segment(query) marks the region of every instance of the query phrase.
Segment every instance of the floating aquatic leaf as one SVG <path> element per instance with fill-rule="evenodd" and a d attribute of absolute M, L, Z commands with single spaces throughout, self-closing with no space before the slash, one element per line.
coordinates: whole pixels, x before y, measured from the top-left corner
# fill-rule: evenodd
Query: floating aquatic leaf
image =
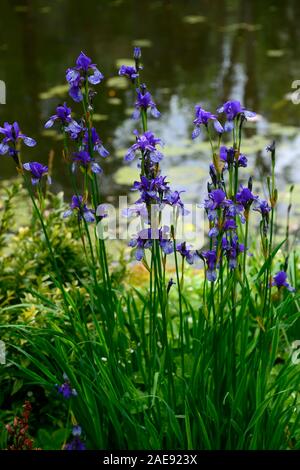
<path fill-rule="evenodd" d="M 130 116 L 131 117 L 134 111 L 134 108 L 132 107 L 130 107 L 125 110 L 125 114 L 126 116 Z"/>
<path fill-rule="evenodd" d="M 42 137 L 43 136 L 46 137 L 51 138 L 57 141 L 63 140 L 63 135 L 58 133 L 53 129 L 46 129 L 41 132 Z"/>
<path fill-rule="evenodd" d="M 57 85 L 51 88 L 45 92 L 43 92 L 39 94 L 39 98 L 43 100 L 52 98 L 58 96 L 65 96 L 69 88 L 69 85 L 67 84 L 63 84 L 61 85 Z"/>
<path fill-rule="evenodd" d="M 123 0 L 114 0 L 110 2 L 110 6 L 112 7 L 116 7 L 120 6 L 123 2 Z"/>
<path fill-rule="evenodd" d="M 108 119 L 108 115 L 104 114 L 100 114 L 97 113 L 93 114 L 93 121 L 98 122 L 102 121 L 106 121 Z"/>
<path fill-rule="evenodd" d="M 153 45 L 152 41 L 148 39 L 137 39 L 132 42 L 132 45 L 136 47 L 141 47 L 145 48 L 150 47 Z"/>
<path fill-rule="evenodd" d="M 108 98 L 108 100 L 107 100 L 109 104 L 114 105 L 119 105 L 123 102 L 122 101 L 120 98 L 115 97 L 113 98 Z"/>
<path fill-rule="evenodd" d="M 117 89 L 124 89 L 128 88 L 128 82 L 126 78 L 122 76 L 116 76 L 114 77 L 110 77 L 106 82 L 107 87 L 109 87 Z"/>
<path fill-rule="evenodd" d="M 123 167 L 122 167 L 115 173 L 114 178 L 115 182 L 120 185 L 132 185 L 132 181 L 139 178 L 138 177 L 138 172 L 137 168 L 125 166 Z"/>
<path fill-rule="evenodd" d="M 167 87 L 162 87 L 164 88 L 160 88 L 160 92 L 164 94 L 168 94 L 171 93 L 171 89 Z"/>
<path fill-rule="evenodd" d="M 116 67 L 119 68 L 123 65 L 132 66 L 136 65 L 135 64 L 135 61 L 133 59 L 127 58 L 120 58 L 122 59 L 117 59 L 115 63 Z"/>
<path fill-rule="evenodd" d="M 43 6 L 45 7 L 41 7 L 39 10 L 42 14 L 46 14 L 50 12 L 51 11 L 51 7 L 49 6 Z"/>
<path fill-rule="evenodd" d="M 28 6 L 26 5 L 16 5 L 14 8 L 15 11 L 19 13 L 24 13 L 28 11 Z"/>
<path fill-rule="evenodd" d="M 279 135 L 288 137 L 292 137 L 299 134 L 299 128 L 295 126 L 289 126 L 278 123 L 269 123 L 269 130 L 270 134 L 275 135 Z"/>
<path fill-rule="evenodd" d="M 174 166 L 170 167 L 167 171 L 167 177 L 172 181 L 177 179 L 180 183 L 181 187 L 185 185 L 189 186 L 190 184 L 199 183 L 199 180 L 202 180 L 207 174 L 207 169 L 195 166 L 192 162 L 185 162 L 185 166 Z"/>
<path fill-rule="evenodd" d="M 267 51 L 267 56 L 273 58 L 279 58 L 283 56 L 284 55 L 284 51 L 281 49 L 271 49 Z"/>
<path fill-rule="evenodd" d="M 197 24 L 202 23 L 206 21 L 206 17 L 205 16 L 197 15 L 188 15 L 184 17 L 183 18 L 183 22 L 187 23 L 188 24 Z"/>
<path fill-rule="evenodd" d="M 236 24 L 227 25 L 220 28 L 220 31 L 225 32 L 233 32 L 241 30 L 252 32 L 256 31 L 261 29 L 262 26 L 259 24 L 239 23 L 234 23 Z"/>

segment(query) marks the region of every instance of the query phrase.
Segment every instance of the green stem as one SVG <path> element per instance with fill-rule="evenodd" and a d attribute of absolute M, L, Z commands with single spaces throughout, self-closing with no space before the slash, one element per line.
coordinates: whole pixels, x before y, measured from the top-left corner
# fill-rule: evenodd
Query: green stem
<path fill-rule="evenodd" d="M 185 373 L 184 352 L 184 344 L 183 323 L 183 319 L 182 302 L 181 285 L 179 273 L 178 258 L 177 259 L 176 241 L 174 237 L 173 241 L 174 253 L 175 261 L 176 273 L 177 285 L 179 302 L 179 306 L 180 328 L 180 342 L 181 360 L 182 376 L 184 379 Z"/>

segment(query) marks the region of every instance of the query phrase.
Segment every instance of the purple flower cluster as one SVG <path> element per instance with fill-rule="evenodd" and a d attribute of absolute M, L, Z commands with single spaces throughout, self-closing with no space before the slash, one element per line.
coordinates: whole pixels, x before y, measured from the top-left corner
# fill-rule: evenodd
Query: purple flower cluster
<path fill-rule="evenodd" d="M 217 253 L 215 249 L 214 250 L 210 250 L 201 252 L 200 257 L 205 261 L 206 265 L 206 275 L 208 280 L 212 282 L 214 282 L 217 278 L 217 274 L 216 270 L 217 266 Z"/>
<path fill-rule="evenodd" d="M 218 134 L 231 131 L 234 127 L 234 122 L 241 117 L 244 119 L 249 118 L 255 117 L 256 113 L 248 110 L 242 106 L 240 102 L 235 100 L 232 100 L 225 103 L 217 109 L 218 114 L 224 113 L 226 120 L 224 126 L 221 124 L 216 115 L 204 110 L 200 105 L 195 105 L 195 118 L 193 122 L 194 126 L 195 126 L 192 135 L 193 140 L 200 135 L 201 130 L 201 126 L 205 126 L 207 128 L 210 121 L 212 122 L 215 129 Z"/>
<path fill-rule="evenodd" d="M 200 105 L 196 105 L 195 108 L 195 118 L 193 122 L 195 126 L 194 130 L 192 134 L 192 139 L 194 139 L 200 135 L 201 129 L 202 124 L 206 127 L 208 126 L 209 121 L 212 121 L 215 129 L 220 134 L 225 131 L 224 130 L 221 124 L 218 120 L 216 116 L 211 113 L 204 110 Z"/>
<path fill-rule="evenodd" d="M 70 204 L 70 208 L 66 211 L 64 212 L 63 217 L 65 218 L 73 214 L 73 213 L 77 213 L 78 219 L 80 220 L 84 219 L 87 222 L 94 222 L 95 220 L 94 211 L 93 209 L 89 209 L 85 203 L 82 196 L 73 195 L 72 200 Z"/>
<path fill-rule="evenodd" d="M 133 134 L 136 136 L 136 141 L 128 150 L 125 156 L 125 161 L 131 161 L 135 158 L 137 150 L 141 152 L 143 157 L 150 161 L 149 162 L 153 164 L 158 163 L 162 160 L 163 154 L 156 149 L 157 145 L 163 146 L 161 139 L 155 137 L 151 131 L 147 131 L 140 135 L 136 129 Z"/>
<path fill-rule="evenodd" d="M 97 151 L 99 156 L 105 158 L 110 154 L 107 150 L 103 145 L 102 141 L 99 136 L 95 128 L 93 127 L 89 130 L 85 127 L 83 123 L 79 123 L 74 120 L 73 119 L 65 129 L 66 133 L 70 135 L 71 140 L 75 141 L 77 143 L 79 150 L 73 153 L 73 164 L 72 169 L 75 170 L 77 164 L 86 169 L 90 169 L 94 173 L 102 173 L 102 169 L 98 163 L 96 163 L 94 157 L 90 155 Z"/>
<path fill-rule="evenodd" d="M 217 269 L 220 263 L 220 257 L 225 256 L 227 260 L 230 269 L 235 269 L 238 264 L 238 256 L 245 251 L 244 244 L 239 242 L 237 231 L 237 219 L 238 217 L 243 225 L 246 222 L 247 212 L 252 204 L 255 203 L 254 210 L 260 211 L 264 220 L 271 209 L 266 201 L 263 201 L 253 194 L 249 188 L 241 186 L 239 190 L 236 194 L 233 199 L 228 199 L 224 190 L 219 188 L 211 190 L 208 195 L 203 204 L 207 214 L 208 219 L 210 223 L 209 236 L 213 244 L 212 250 L 202 252 L 202 259 L 206 262 L 208 280 L 215 281 L 217 277 Z"/>
<path fill-rule="evenodd" d="M 56 109 L 56 113 L 51 116 L 45 124 L 45 128 L 49 128 L 53 126 L 55 122 L 58 122 L 65 137 L 65 149 L 64 153 L 65 157 L 71 161 L 71 166 L 73 173 L 78 167 L 86 173 L 90 173 L 98 174 L 102 173 L 102 169 L 95 159 L 95 154 L 105 158 L 110 154 L 105 147 L 96 130 L 92 125 L 91 115 L 93 91 L 89 89 L 89 84 L 96 85 L 102 81 L 103 76 L 91 59 L 81 52 L 76 61 L 76 66 L 68 69 L 66 73 L 66 79 L 70 87 L 69 92 L 72 99 L 77 102 L 83 101 L 83 116 L 78 122 L 72 118 L 71 110 L 66 103 L 59 105 Z M 64 217 L 67 217 L 73 213 L 77 213 L 79 221 L 83 219 L 87 222 L 95 222 L 95 209 L 89 209 L 83 197 L 79 195 L 74 195 L 70 204 L 70 208 L 64 213 Z M 35 167 L 32 171 L 45 171 L 45 169 Z M 86 192 L 87 187 L 83 188 Z"/>
<path fill-rule="evenodd" d="M 4 138 L 0 144 L 0 155 L 8 154 L 8 155 L 13 157 L 16 163 L 18 164 L 18 145 L 22 140 L 27 147 L 32 147 L 36 145 L 36 141 L 32 138 L 27 136 L 21 132 L 19 124 L 15 121 L 12 125 L 5 121 L 3 127 L 0 127 L 0 134 L 4 134 Z"/>
<path fill-rule="evenodd" d="M 239 101 L 235 100 L 225 102 L 222 106 L 220 106 L 217 110 L 218 113 L 224 113 L 227 119 L 224 126 L 224 130 L 227 131 L 231 131 L 234 127 L 234 120 L 239 117 L 243 115 L 243 118 L 251 118 L 256 116 L 256 113 L 253 112 L 248 110 L 244 107 L 243 107 Z"/>
<path fill-rule="evenodd" d="M 141 50 L 138 46 L 134 50 L 135 67 L 131 66 L 123 65 L 120 68 L 118 74 L 125 77 L 129 78 L 132 83 L 135 83 L 139 86 L 136 90 L 137 95 L 135 103 L 135 110 L 132 116 L 133 119 L 137 120 L 141 116 L 141 112 L 144 111 L 146 114 L 149 109 L 152 117 L 156 118 L 160 118 L 160 113 L 157 108 L 155 103 L 152 98 L 152 95 L 148 92 L 145 84 L 140 85 L 138 80 L 139 76 L 139 72 L 143 68 L 140 66 Z"/>
<path fill-rule="evenodd" d="M 91 153 L 95 152 L 104 158 L 110 154 L 103 145 L 103 143 L 94 127 L 93 126 L 90 130 L 85 126 L 83 121 L 77 122 L 71 118 L 71 109 L 67 107 L 65 102 L 64 106 L 59 106 L 56 110 L 56 114 L 50 117 L 50 119 L 45 123 L 45 128 L 51 127 L 56 119 L 60 121 L 66 133 L 70 136 L 71 140 L 76 142 L 79 150 L 73 153 L 73 161 L 72 170 L 74 171 L 77 165 L 78 165 L 94 173 L 102 173 L 102 169 L 91 154 Z"/>
<path fill-rule="evenodd" d="M 79 425 L 75 425 L 72 430 L 72 434 L 73 438 L 70 442 L 65 445 L 64 450 L 72 450 L 81 451 L 86 450 L 86 447 L 84 443 L 80 438 L 82 434 L 82 430 L 80 426 Z"/>
<path fill-rule="evenodd" d="M 66 103 L 62 104 L 64 105 L 59 105 L 56 109 L 56 114 L 52 115 L 49 119 L 45 124 L 44 127 L 47 129 L 52 127 L 55 122 L 55 121 L 59 121 L 62 126 L 65 126 L 72 122 L 71 113 L 71 108 L 68 107 Z"/>
<path fill-rule="evenodd" d="M 99 164 L 94 161 L 90 156 L 88 152 L 84 150 L 80 150 L 82 151 L 76 152 L 73 155 L 73 161 L 72 170 L 74 171 L 76 167 L 76 164 L 85 169 L 89 169 L 94 173 L 102 173 L 102 169 Z"/>
<path fill-rule="evenodd" d="M 219 156 L 220 154 L 220 159 L 225 165 L 224 169 L 229 169 L 230 165 L 237 164 L 238 167 L 247 167 L 248 162 L 247 157 L 243 154 L 239 154 L 236 161 L 235 155 L 236 157 L 236 152 L 234 148 L 233 147 L 227 148 L 227 147 L 223 145 L 220 148 Z"/>
<path fill-rule="evenodd" d="M 151 228 L 143 229 L 129 242 L 129 246 L 136 248 L 135 252 L 135 256 L 138 261 L 142 260 L 145 255 L 145 249 L 153 247 L 153 241 L 158 240 L 160 246 L 164 254 L 167 255 L 173 252 L 173 243 L 170 237 L 170 229 L 166 226 L 161 227 L 163 228 L 155 229 Z"/>
<path fill-rule="evenodd" d="M 290 285 L 287 281 L 287 273 L 284 271 L 280 271 L 276 273 L 276 274 L 273 278 L 272 286 L 276 286 L 279 289 L 286 287 L 289 291 L 294 292 L 295 290 L 295 288 Z"/>
<path fill-rule="evenodd" d="M 149 179 L 141 174 L 140 181 L 135 181 L 132 190 L 139 191 L 140 196 L 133 206 L 124 210 L 122 215 L 129 216 L 139 216 L 151 226 L 151 219 L 157 212 L 162 210 L 166 205 L 178 209 L 183 216 L 188 213 L 180 197 L 180 191 L 172 191 L 165 177 L 160 175 Z M 165 226 L 159 229 L 148 228 L 141 231 L 130 241 L 129 246 L 136 248 L 136 259 L 141 260 L 144 256 L 145 249 L 151 248 L 153 239 L 158 239 L 161 247 L 164 254 L 169 254 L 173 252 L 173 243 L 170 238 L 170 231 L 169 227 Z M 176 245 L 176 250 L 186 259 L 189 264 L 193 263 L 195 256 L 190 247 L 184 243 Z"/>
<path fill-rule="evenodd" d="M 36 141 L 32 138 L 27 136 L 21 132 L 19 124 L 15 121 L 12 125 L 5 121 L 3 127 L 0 127 L 0 134 L 4 134 L 4 138 L 0 144 L 0 154 L 3 155 L 7 154 L 13 158 L 20 171 L 24 170 L 29 172 L 31 176 L 31 181 L 34 186 L 40 183 L 43 176 L 47 176 L 48 184 L 51 184 L 51 178 L 48 174 L 48 166 L 42 164 L 38 162 L 29 162 L 22 164 L 19 155 L 19 147 L 21 142 L 24 142 L 28 147 L 32 147 L 36 145 Z"/>
<path fill-rule="evenodd" d="M 184 191 L 172 191 L 169 185 L 166 181 L 166 176 L 157 176 L 150 179 L 142 175 L 140 177 L 140 181 L 135 181 L 132 190 L 134 191 L 138 190 L 140 193 L 140 198 L 136 201 L 136 205 L 137 204 L 145 203 L 147 205 L 155 203 L 158 204 L 161 209 L 166 205 L 177 207 L 181 210 L 182 214 L 186 213 L 183 202 L 180 197 L 180 193 Z"/>
<path fill-rule="evenodd" d="M 135 104 L 135 110 L 132 117 L 136 120 L 140 117 L 141 113 L 142 110 L 146 112 L 149 108 L 152 116 L 152 117 L 156 118 L 160 118 L 160 113 L 157 108 L 155 103 L 152 98 L 152 96 L 146 89 L 145 85 L 144 85 L 140 87 L 141 89 L 137 89 L 137 98 Z"/>
<path fill-rule="evenodd" d="M 267 201 L 261 199 L 252 193 L 252 181 L 250 177 L 248 187 L 238 184 L 238 179 L 234 180 L 233 175 L 238 176 L 238 169 L 247 167 L 247 157 L 240 152 L 240 147 L 234 142 L 232 147 L 220 145 L 218 158 L 214 154 L 214 162 L 210 166 L 211 182 L 208 183 L 208 194 L 203 203 L 209 222 L 210 250 L 199 253 L 206 266 L 207 279 L 213 283 L 217 278 L 217 271 L 223 258 L 227 261 L 230 269 L 237 269 L 239 255 L 246 252 L 247 248 L 238 238 L 238 220 L 244 225 L 248 219 L 250 208 L 260 213 L 262 218 L 264 232 L 268 230 L 269 213 L 271 209 Z M 218 113 L 225 113 L 226 121 L 223 129 L 216 116 L 204 110 L 200 106 L 196 106 L 196 116 L 194 120 L 195 127 L 192 138 L 198 137 L 201 125 L 208 126 L 209 121 L 212 121 L 218 133 L 231 130 L 237 125 L 241 126 L 244 120 L 256 114 L 247 110 L 237 101 L 228 101 L 218 109 Z M 229 192 L 224 179 L 224 173 L 226 169 L 229 173 L 230 185 Z"/>
<path fill-rule="evenodd" d="M 48 184 L 51 184 L 51 178 L 48 174 L 48 166 L 43 165 L 38 162 L 30 162 L 23 164 L 23 168 L 27 171 L 29 171 L 31 175 L 31 181 L 33 185 L 34 185 L 38 184 L 41 180 L 43 176 L 47 175 Z"/>
<path fill-rule="evenodd" d="M 57 390 L 65 399 L 69 399 L 73 396 L 76 397 L 77 395 L 77 391 L 73 388 L 72 387 L 69 379 L 67 375 L 64 372 L 63 377 L 64 381 L 60 386 L 56 385 Z"/>
<path fill-rule="evenodd" d="M 91 59 L 82 52 L 81 52 L 76 61 L 76 67 L 68 68 L 66 72 L 66 79 L 69 84 L 69 94 L 72 99 L 76 102 L 80 102 L 83 98 L 82 87 L 88 82 L 93 85 L 99 84 L 103 80 L 104 76 L 98 69 L 95 64 L 93 64 Z"/>
<path fill-rule="evenodd" d="M 135 248 L 135 255 L 137 260 L 142 260 L 145 255 L 145 249 L 153 247 L 153 240 L 158 240 L 159 245 L 164 255 L 172 253 L 174 249 L 174 242 L 170 234 L 170 228 L 166 226 L 158 228 L 153 228 L 157 222 L 157 211 L 162 211 L 165 206 L 169 206 L 176 209 L 184 216 L 187 212 L 181 199 L 181 191 L 173 191 L 166 180 L 166 176 L 162 176 L 160 172 L 159 164 L 163 158 L 163 154 L 156 148 L 163 145 L 161 139 L 156 137 L 150 130 L 145 130 L 145 117 L 149 109 L 152 116 L 156 118 L 160 115 L 149 91 L 148 92 L 145 84 L 139 85 L 139 71 L 143 69 L 140 65 L 141 52 L 140 48 L 134 48 L 135 67 L 131 67 L 123 65 L 119 71 L 119 75 L 126 76 L 132 81 L 138 85 L 135 106 L 134 119 L 142 117 L 144 132 L 140 134 L 137 130 L 133 131 L 137 141 L 129 148 L 125 156 L 125 161 L 131 162 L 138 155 L 141 163 L 140 165 L 141 169 L 140 180 L 133 183 L 132 191 L 139 191 L 140 195 L 133 207 L 128 208 L 123 211 L 123 215 L 128 216 L 140 216 L 149 227 L 139 231 L 137 235 L 130 241 L 129 246 Z M 188 263 L 192 264 L 196 255 L 186 243 L 177 244 L 176 249 Z M 155 223 L 153 223 L 153 215 L 155 219 Z"/>
<path fill-rule="evenodd" d="M 193 251 L 191 246 L 186 244 L 186 242 L 181 242 L 176 245 L 176 251 L 180 253 L 183 259 L 185 259 L 188 263 L 189 264 L 193 264 L 195 260 L 198 256 L 195 250 L 194 249 Z"/>
<path fill-rule="evenodd" d="M 135 80 L 139 75 L 139 74 L 135 67 L 131 66 L 122 65 L 119 70 L 119 76 L 124 76 L 128 78 L 133 82 L 135 81 Z"/>

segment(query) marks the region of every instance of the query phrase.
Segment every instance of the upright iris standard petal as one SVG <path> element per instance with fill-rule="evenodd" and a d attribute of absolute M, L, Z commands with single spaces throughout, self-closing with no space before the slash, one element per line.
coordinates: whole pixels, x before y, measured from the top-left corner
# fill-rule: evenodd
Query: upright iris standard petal
<path fill-rule="evenodd" d="M 200 135 L 200 129 L 202 125 L 207 126 L 210 120 L 211 121 L 212 121 L 215 129 L 217 132 L 221 134 L 224 130 L 220 122 L 218 121 L 216 116 L 209 112 L 204 110 L 200 105 L 196 105 L 195 108 L 195 118 L 193 122 L 193 123 L 195 127 L 192 134 L 192 139 L 194 139 Z"/>
<path fill-rule="evenodd" d="M 71 200 L 70 207 L 67 211 L 64 212 L 63 217 L 65 218 L 73 214 L 73 213 L 77 213 L 78 219 L 81 220 L 84 218 L 86 222 L 93 222 L 95 221 L 94 210 L 88 208 L 84 201 L 82 196 L 73 195 Z"/>
<path fill-rule="evenodd" d="M 65 373 L 63 376 L 64 381 L 60 386 L 56 385 L 57 390 L 64 398 L 68 400 L 69 399 L 73 396 L 75 397 L 78 395 L 76 390 L 73 388 L 72 387 L 70 381 Z"/>
<path fill-rule="evenodd" d="M 236 201 L 240 204 L 245 208 L 249 208 L 252 203 L 252 202 L 258 198 L 258 196 L 254 196 L 249 188 L 245 187 L 244 188 L 241 184 L 239 192 L 236 195 Z"/>
<path fill-rule="evenodd" d="M 134 49 L 133 56 L 135 60 L 137 60 L 141 58 L 141 48 L 139 47 L 134 47 Z"/>
<path fill-rule="evenodd" d="M 156 105 L 152 99 L 152 95 L 147 91 L 145 91 L 145 86 L 142 92 L 140 89 L 137 89 L 137 99 L 135 103 L 135 111 L 133 114 L 133 119 L 138 119 L 140 115 L 140 111 L 142 110 L 147 111 L 149 108 L 152 116 L 156 118 L 160 117 L 160 113 L 157 108 Z"/>
<path fill-rule="evenodd" d="M 92 60 L 83 52 L 81 52 L 76 61 L 76 65 L 79 71 L 80 70 L 87 72 L 89 68 L 92 64 Z"/>
<path fill-rule="evenodd" d="M 155 137 L 151 131 L 147 131 L 140 135 L 137 131 L 133 131 L 136 136 L 136 143 L 130 147 L 125 155 L 125 161 L 132 161 L 135 157 L 137 151 L 140 151 L 146 155 L 152 163 L 157 163 L 162 160 L 163 156 L 162 153 L 157 150 L 156 147 L 158 145 L 163 146 L 161 139 Z"/>
<path fill-rule="evenodd" d="M 119 70 L 118 74 L 120 75 L 118 76 L 124 76 L 128 78 L 133 82 L 135 81 L 135 80 L 139 75 L 135 67 L 131 66 L 122 65 Z"/>
<path fill-rule="evenodd" d="M 82 430 L 80 426 L 78 425 L 74 425 L 76 426 L 73 426 L 72 434 L 74 437 L 79 436 L 82 434 Z"/>
<path fill-rule="evenodd" d="M 227 132 L 231 131 L 234 127 L 234 120 L 241 115 L 242 115 L 246 118 L 251 118 L 256 116 L 256 113 L 253 112 L 248 110 L 243 106 L 242 106 L 240 102 L 236 100 L 229 100 L 217 109 L 218 114 L 219 113 L 224 113 L 226 116 L 227 120 L 224 126 L 225 131 Z"/>
<path fill-rule="evenodd" d="M 44 128 L 48 128 L 52 127 L 55 121 L 58 120 L 61 124 L 65 126 L 70 123 L 72 122 L 71 112 L 71 108 L 68 107 L 66 103 L 64 103 L 64 104 L 57 107 L 56 110 L 56 114 L 55 114 L 49 118 L 49 120 L 45 123 Z"/>
<path fill-rule="evenodd" d="M 66 79 L 70 86 L 69 90 L 69 94 L 74 101 L 78 102 L 82 101 L 83 97 L 82 88 L 87 81 L 94 85 L 98 84 L 102 81 L 104 77 L 95 64 L 92 63 L 92 61 L 85 53 L 81 52 L 76 61 L 76 67 L 68 68 L 66 72 Z"/>

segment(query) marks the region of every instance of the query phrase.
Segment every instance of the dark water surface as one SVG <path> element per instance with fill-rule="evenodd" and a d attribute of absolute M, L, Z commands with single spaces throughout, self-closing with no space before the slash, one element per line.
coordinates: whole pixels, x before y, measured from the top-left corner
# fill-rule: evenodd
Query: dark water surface
<path fill-rule="evenodd" d="M 143 51 L 144 77 L 162 114 L 160 121 L 151 122 L 151 126 L 166 143 L 164 168 L 175 186 L 188 189 L 186 200 L 199 200 L 206 178 L 209 149 L 201 138 L 194 144 L 190 139 L 195 104 L 200 103 L 211 111 L 228 98 L 239 99 L 250 109 L 260 114 L 257 123 L 248 125 L 244 151 L 249 157 L 250 169 L 260 181 L 264 180 L 269 161 L 264 149 L 273 136 L 278 142 L 278 172 L 283 190 L 289 182 L 300 182 L 300 135 L 299 130 L 300 106 L 292 103 L 292 82 L 300 78 L 300 2 L 296 0 L 275 1 L 271 0 L 232 1 L 227 0 L 151 1 L 58 0 L 48 1 L 37 0 L 17 1 L 1 0 L 0 57 L 0 79 L 5 81 L 7 89 L 6 105 L 0 105 L 0 122 L 18 120 L 24 133 L 37 139 L 39 146 L 24 153 L 24 159 L 47 161 L 50 148 L 55 150 L 53 178 L 56 190 L 69 190 L 64 167 L 61 160 L 61 143 L 53 132 L 45 132 L 42 125 L 54 111 L 57 105 L 66 99 L 78 113 L 81 105 L 73 104 L 64 89 L 66 68 L 73 65 L 80 51 L 85 51 L 98 65 L 107 79 L 97 89 L 99 93 L 96 99 L 96 127 L 111 155 L 104 164 L 105 174 L 101 182 L 106 196 L 122 193 L 136 174 L 135 166 L 130 170 L 123 162 L 122 157 L 132 138 L 132 131 L 136 125 L 130 117 L 134 95 L 129 84 L 113 79 L 122 60 L 131 58 L 133 45 L 141 45 Z M 8 157 L 1 157 L 0 179 L 15 175 L 14 163 Z"/>

